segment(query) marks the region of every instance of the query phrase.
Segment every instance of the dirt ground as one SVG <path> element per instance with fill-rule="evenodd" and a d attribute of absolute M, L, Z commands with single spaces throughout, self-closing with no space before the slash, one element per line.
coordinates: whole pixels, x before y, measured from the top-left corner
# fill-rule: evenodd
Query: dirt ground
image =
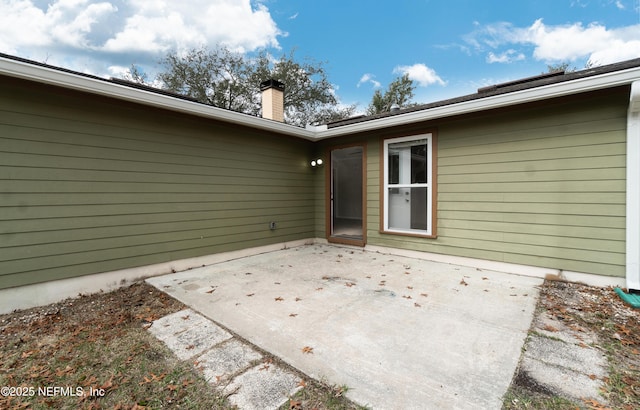
<path fill-rule="evenodd" d="M 234 408 L 206 382 L 195 363 L 179 361 L 166 346 L 145 330 L 154 320 L 185 308 L 183 304 L 145 283 L 139 283 L 111 292 L 78 297 L 47 306 L 14 312 L 0 317 L 0 409 L 144 409 L 169 408 L 192 409 L 229 409 Z M 347 386 L 331 386 L 301 377 L 304 388 L 282 408 L 327 409 L 359 409 L 344 397 Z M 267 356 L 266 361 L 278 360 Z"/>
<path fill-rule="evenodd" d="M 207 384 L 192 363 L 178 361 L 168 349 L 145 330 L 153 320 L 182 309 L 184 305 L 143 282 L 108 293 L 102 293 L 70 299 L 59 303 L 0 316 L 0 409 L 82 408 L 87 409 L 109 408 L 124 409 L 159 408 L 226 409 L 231 408 L 225 399 Z M 559 282 L 546 282 L 542 287 L 537 312 L 545 311 L 572 326 L 587 328 L 598 333 L 598 348 L 605 352 L 609 362 L 609 375 L 604 381 L 601 401 L 575 402 L 552 394 L 516 378 L 504 400 L 504 409 L 640 409 L 640 310 L 624 305 L 611 288 L 597 288 Z M 353 409 L 360 408 L 343 397 L 349 386 L 333 386 L 307 379 L 305 386 L 283 409 Z"/>
<path fill-rule="evenodd" d="M 578 401 L 556 395 L 545 387 L 526 377 L 515 377 L 509 390 L 504 399 L 504 409 L 614 409 L 635 410 L 640 409 L 640 311 L 624 304 L 612 288 L 591 287 L 577 284 L 553 281 L 546 281 L 542 287 L 536 310 L 537 316 L 543 312 L 561 322 L 568 327 L 579 332 L 594 333 L 598 339 L 590 345 L 604 353 L 608 362 L 608 375 L 602 381 L 604 386 L 601 392 L 601 401 L 593 399 Z M 551 333 L 555 329 L 547 328 Z"/>

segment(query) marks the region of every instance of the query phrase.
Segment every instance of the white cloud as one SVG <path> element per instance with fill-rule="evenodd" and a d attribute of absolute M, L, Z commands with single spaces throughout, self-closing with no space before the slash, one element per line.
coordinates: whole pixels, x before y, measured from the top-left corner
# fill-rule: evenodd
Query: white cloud
<path fill-rule="evenodd" d="M 496 54 L 492 52 L 489 52 L 486 59 L 488 63 L 512 63 L 510 62 L 525 60 L 525 54 L 516 52 L 514 49 L 510 49 L 500 54 Z"/>
<path fill-rule="evenodd" d="M 279 48 L 278 37 L 287 35 L 278 28 L 269 11 L 262 3 L 249 0 L 192 0 L 188 1 L 160 0 L 50 0 L 48 4 L 41 0 L 0 0 L 0 51 L 36 59 L 52 56 L 49 63 L 83 71 L 85 67 L 95 65 L 87 62 L 88 50 L 96 63 L 108 55 L 110 59 L 131 59 L 134 55 L 137 60 L 156 61 L 164 53 L 170 50 L 180 51 L 204 45 L 223 44 L 236 51 L 242 52 L 265 48 Z M 108 74 L 108 66 L 124 63 L 112 60 L 109 64 L 101 63 L 103 74 Z M 82 67 L 78 66 L 83 55 Z"/>
<path fill-rule="evenodd" d="M 169 49 L 185 49 L 206 44 L 221 43 L 237 51 L 243 52 L 263 47 L 279 47 L 277 37 L 284 34 L 277 28 L 266 7 L 260 4 L 253 9 L 249 0 L 217 0 L 213 1 L 203 0 L 192 0 L 188 2 L 136 0 L 132 2 L 136 8 L 133 15 L 127 18 L 125 28 L 105 43 L 105 49 L 112 51 L 139 50 L 165 51 Z"/>
<path fill-rule="evenodd" d="M 487 52 L 487 62 L 508 62 L 515 61 L 525 58 L 524 52 L 515 50 L 513 46 L 532 47 L 532 56 L 537 60 L 548 62 L 569 61 L 586 58 L 593 63 L 604 64 L 640 57 L 640 24 L 612 29 L 596 23 L 585 26 L 580 22 L 568 25 L 547 26 L 542 19 L 538 19 L 530 27 L 516 27 L 509 23 L 503 22 L 481 26 L 463 39 L 478 52 Z M 504 46 L 512 46 L 506 51 L 497 51 Z"/>
<path fill-rule="evenodd" d="M 25 47 L 44 46 L 60 44 L 76 47 L 86 46 L 89 42 L 88 37 L 93 27 L 98 24 L 107 16 L 118 11 L 115 6 L 107 2 L 95 2 L 89 5 L 87 0 L 60 0 L 49 5 L 46 10 L 38 8 L 30 0 L 1 0 L 0 5 L 0 49 L 9 53 Z"/>
<path fill-rule="evenodd" d="M 408 66 L 398 66 L 394 68 L 393 72 L 396 74 L 407 74 L 409 78 L 417 82 L 421 86 L 425 87 L 436 83 L 442 86 L 446 85 L 446 82 L 441 79 L 432 68 L 427 67 L 425 64 L 419 64 L 421 63 Z"/>
<path fill-rule="evenodd" d="M 382 84 L 378 81 L 374 80 L 375 76 L 375 75 L 367 73 L 365 73 L 360 79 L 358 83 L 357 82 L 357 87 L 359 87 L 364 84 L 367 83 L 371 83 L 373 86 L 373 88 L 380 88 Z"/>
<path fill-rule="evenodd" d="M 623 10 L 627 8 L 624 5 L 620 0 L 616 0 L 615 4 L 618 9 Z"/>

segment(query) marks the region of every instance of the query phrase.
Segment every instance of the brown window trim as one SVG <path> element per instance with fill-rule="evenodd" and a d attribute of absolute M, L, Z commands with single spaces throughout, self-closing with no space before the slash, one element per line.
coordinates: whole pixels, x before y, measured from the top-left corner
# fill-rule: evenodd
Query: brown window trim
<path fill-rule="evenodd" d="M 437 238 L 437 194 L 438 190 L 437 175 L 438 166 L 437 162 L 438 154 L 438 135 L 436 129 L 430 129 L 420 133 L 402 134 L 380 138 L 380 156 L 379 160 L 380 168 L 379 186 L 380 220 L 379 219 L 380 227 L 379 232 L 380 234 L 422 238 L 429 239 L 433 239 Z M 385 164 L 385 152 L 384 148 L 386 140 L 398 138 L 415 136 L 417 138 L 421 135 L 432 134 L 432 151 L 431 166 L 432 178 L 431 219 L 430 221 L 432 228 L 431 234 L 423 234 L 408 232 L 389 231 L 384 229 L 384 216 L 386 211 L 384 198 L 385 182 L 384 178 Z"/>

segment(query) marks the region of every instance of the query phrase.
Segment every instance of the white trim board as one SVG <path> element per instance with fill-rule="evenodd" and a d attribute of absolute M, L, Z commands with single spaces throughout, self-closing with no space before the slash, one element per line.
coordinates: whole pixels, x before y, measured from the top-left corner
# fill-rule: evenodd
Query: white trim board
<path fill-rule="evenodd" d="M 386 254 L 402 256 L 425 260 L 469 267 L 474 267 L 482 269 L 526 276 L 570 282 L 581 283 L 586 285 L 603 287 L 608 286 L 624 286 L 625 279 L 621 277 L 614 277 L 546 268 L 480 259 L 456 256 L 419 251 L 401 249 L 370 245 L 366 245 L 364 250 Z"/>
<path fill-rule="evenodd" d="M 76 277 L 5 289 L 0 289 L 0 314 L 5 314 L 17 310 L 30 308 L 58 302 L 68 298 L 76 297 L 80 294 L 88 294 L 114 290 L 149 277 L 162 275 L 218 263 L 245 257 L 314 243 L 314 238 L 300 240 L 220 253 L 150 265 Z"/>
<path fill-rule="evenodd" d="M 513 92 L 456 103 L 434 108 L 399 114 L 349 125 L 328 129 L 326 125 L 301 128 L 275 121 L 252 116 L 160 94 L 145 91 L 110 82 L 1 57 L 0 58 L 0 74 L 9 76 L 115 98 L 123 100 L 241 125 L 314 141 L 396 126 L 409 124 L 536 101 L 571 95 L 578 93 L 631 84 L 640 78 L 640 66 L 626 69 Z"/>
<path fill-rule="evenodd" d="M 626 285 L 628 289 L 640 290 L 640 80 L 632 83 L 630 94 L 627 128 L 626 197 Z"/>
<path fill-rule="evenodd" d="M 104 291 L 111 291 L 149 277 L 157 276 L 223 262 L 245 257 L 304 245 L 319 244 L 363 250 L 359 247 L 329 243 L 325 238 L 310 238 L 301 240 L 233 251 L 133 268 L 41 283 L 0 290 L 0 314 L 10 313 L 15 310 L 26 309 L 58 302 L 68 298 L 76 297 L 80 294 L 89 294 Z M 371 245 L 366 245 L 364 249 L 368 251 L 464 266 L 520 275 L 573 282 L 594 286 L 624 286 L 624 278 L 603 276 L 578 272 L 574 272 L 478 259 Z"/>

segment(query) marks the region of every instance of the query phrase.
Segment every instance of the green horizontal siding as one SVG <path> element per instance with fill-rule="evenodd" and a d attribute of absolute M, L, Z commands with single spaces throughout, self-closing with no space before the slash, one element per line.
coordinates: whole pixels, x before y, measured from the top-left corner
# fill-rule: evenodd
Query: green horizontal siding
<path fill-rule="evenodd" d="M 626 117 L 628 90 L 620 89 L 614 92 L 586 95 L 582 98 L 560 99 L 541 105 L 532 105 L 482 116 L 475 115 L 427 124 L 418 133 L 436 129 L 438 134 L 438 238 L 428 239 L 380 233 L 379 178 L 372 172 L 368 177 L 368 240 L 371 244 L 612 276 L 624 276 L 625 252 L 625 187 Z M 379 163 L 379 138 L 370 137 L 368 150 L 377 154 L 371 160 Z M 380 169 L 372 163 L 371 168 Z"/>
<path fill-rule="evenodd" d="M 232 125 L 48 87 L 0 77 L 0 288 L 36 283 L 317 236 L 326 237 L 326 180 L 329 148 L 342 144 L 366 143 L 366 180 L 367 240 L 369 244 L 614 276 L 624 276 L 626 116 L 628 89 L 562 99 L 416 125 L 346 138 L 312 143 Z M 438 238 L 431 239 L 380 233 L 380 137 L 433 131 L 438 133 Z M 308 160 L 319 157 L 326 160 L 325 166 L 310 168 Z M 270 220 L 279 224 L 275 232 L 268 229 Z"/>
<path fill-rule="evenodd" d="M 311 237 L 315 235 L 315 205 L 317 190 L 314 186 L 314 176 L 307 163 L 313 148 L 311 143 L 267 133 L 119 102 L 1 78 L 0 85 L 0 288 L 4 288 L 132 267 Z M 268 230 L 270 220 L 278 223 L 275 231 Z"/>

